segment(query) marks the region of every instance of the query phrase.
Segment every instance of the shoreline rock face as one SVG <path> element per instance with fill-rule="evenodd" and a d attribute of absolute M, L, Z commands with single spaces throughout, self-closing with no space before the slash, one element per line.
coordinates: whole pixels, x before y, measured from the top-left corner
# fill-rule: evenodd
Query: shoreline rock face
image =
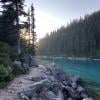
<path fill-rule="evenodd" d="M 31 82 L 31 84 L 25 87 L 19 91 L 18 92 L 19 100 L 93 100 L 93 98 L 92 98 L 87 94 L 85 90 L 79 83 L 79 77 L 74 77 L 66 75 L 62 70 L 58 68 L 54 65 L 50 65 L 46 67 L 45 66 L 41 66 L 36 69 L 41 71 L 39 72 L 42 73 L 38 76 L 37 77 L 33 76 L 30 78 L 29 79 Z"/>

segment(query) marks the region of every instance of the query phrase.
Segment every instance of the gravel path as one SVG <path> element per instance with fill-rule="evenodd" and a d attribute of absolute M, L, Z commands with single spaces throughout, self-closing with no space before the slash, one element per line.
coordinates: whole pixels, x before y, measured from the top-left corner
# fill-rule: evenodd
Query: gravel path
<path fill-rule="evenodd" d="M 33 83 L 32 82 L 31 80 L 30 82 L 31 77 L 35 76 L 33 77 L 39 77 L 42 73 L 41 74 L 41 69 L 37 68 L 32 68 L 29 74 L 20 76 L 16 78 L 4 89 L 0 89 L 0 100 L 19 100 L 18 95 L 18 91 L 22 90 L 23 89 Z"/>

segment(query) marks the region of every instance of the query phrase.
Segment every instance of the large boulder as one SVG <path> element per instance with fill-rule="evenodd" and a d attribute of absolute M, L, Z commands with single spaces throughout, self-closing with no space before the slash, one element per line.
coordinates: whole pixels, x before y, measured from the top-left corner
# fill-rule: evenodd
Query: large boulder
<path fill-rule="evenodd" d="M 85 92 L 85 90 L 82 86 L 78 85 L 77 90 L 79 93 L 84 92 Z"/>
<path fill-rule="evenodd" d="M 80 92 L 78 92 L 74 89 L 72 87 L 66 86 L 66 90 L 68 91 L 69 96 L 73 98 L 74 99 L 80 99 L 81 97 L 79 93 Z"/>
<path fill-rule="evenodd" d="M 19 93 L 21 97 L 22 99 L 22 97 L 29 98 L 29 100 L 94 100 L 90 98 L 88 98 L 88 96 L 85 91 L 85 90 L 79 83 L 79 77 L 77 77 L 67 76 L 61 69 L 57 68 L 54 66 L 45 67 L 41 66 L 43 67 L 38 67 L 38 68 L 42 74 L 41 73 L 40 79 L 36 80 L 33 77 L 33 84 L 32 84 L 27 88 L 23 90 Z"/>

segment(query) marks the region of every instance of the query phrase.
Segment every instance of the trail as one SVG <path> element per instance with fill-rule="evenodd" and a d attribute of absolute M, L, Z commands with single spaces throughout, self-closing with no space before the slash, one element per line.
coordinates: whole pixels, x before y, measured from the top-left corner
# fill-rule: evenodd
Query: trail
<path fill-rule="evenodd" d="M 0 89 L 0 100 L 19 100 L 18 93 L 18 92 L 27 87 L 34 82 L 31 81 L 31 77 L 35 76 L 33 77 L 39 77 L 42 73 L 41 74 L 41 69 L 37 68 L 32 68 L 29 73 L 30 74 L 20 76 L 16 78 L 12 81 L 11 81 L 7 87 L 3 89 Z"/>

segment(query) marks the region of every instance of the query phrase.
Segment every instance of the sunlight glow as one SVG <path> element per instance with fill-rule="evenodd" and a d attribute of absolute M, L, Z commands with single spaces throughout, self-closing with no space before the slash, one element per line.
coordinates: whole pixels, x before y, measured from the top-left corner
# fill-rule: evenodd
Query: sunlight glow
<path fill-rule="evenodd" d="M 21 32 L 20 36 L 22 36 L 20 37 L 28 43 L 29 43 L 29 40 L 32 45 L 33 41 L 33 38 L 31 34 L 29 37 L 29 33 L 25 32 L 25 29 L 23 32 Z"/>
<path fill-rule="evenodd" d="M 56 17 L 44 12 L 40 11 L 36 11 L 35 13 L 36 23 L 35 21 L 36 29 L 35 30 L 37 34 L 37 39 L 44 37 L 47 33 L 51 33 L 50 32 L 55 30 L 63 25 L 64 25 L 65 22 L 60 19 L 56 18 Z"/>

